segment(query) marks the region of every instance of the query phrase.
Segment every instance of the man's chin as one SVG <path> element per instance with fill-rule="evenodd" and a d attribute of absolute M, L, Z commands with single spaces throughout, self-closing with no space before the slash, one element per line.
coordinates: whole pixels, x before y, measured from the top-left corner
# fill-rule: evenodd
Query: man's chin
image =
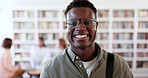
<path fill-rule="evenodd" d="M 81 44 L 77 44 L 76 47 L 82 49 L 87 48 L 89 46 L 87 45 Z"/>

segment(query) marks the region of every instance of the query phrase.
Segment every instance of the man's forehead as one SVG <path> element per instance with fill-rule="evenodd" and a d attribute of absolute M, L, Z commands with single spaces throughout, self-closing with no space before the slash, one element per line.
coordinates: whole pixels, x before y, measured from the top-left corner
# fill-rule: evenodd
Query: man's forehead
<path fill-rule="evenodd" d="M 82 18 L 80 17 L 84 18 L 82 17 L 89 18 L 95 18 L 95 13 L 92 11 L 94 10 L 92 10 L 88 7 L 76 7 L 74 8 L 73 8 L 70 10 L 69 11 L 67 14 L 66 18 L 68 19 L 71 18 L 75 18 L 77 17 Z"/>

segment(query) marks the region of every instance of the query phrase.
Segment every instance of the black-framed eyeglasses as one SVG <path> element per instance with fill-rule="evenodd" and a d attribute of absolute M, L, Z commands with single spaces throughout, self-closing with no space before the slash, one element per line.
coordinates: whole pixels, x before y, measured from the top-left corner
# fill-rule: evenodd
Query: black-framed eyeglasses
<path fill-rule="evenodd" d="M 96 26 L 98 22 L 95 20 L 91 18 L 83 18 L 81 19 L 70 19 L 66 21 L 66 23 L 67 27 L 72 28 L 73 26 L 73 28 L 77 26 L 81 23 L 83 25 L 87 27 L 94 26 Z"/>

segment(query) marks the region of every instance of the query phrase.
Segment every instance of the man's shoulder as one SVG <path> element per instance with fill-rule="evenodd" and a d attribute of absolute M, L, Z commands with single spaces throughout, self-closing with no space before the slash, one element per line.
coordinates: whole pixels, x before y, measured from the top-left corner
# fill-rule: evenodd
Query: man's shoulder
<path fill-rule="evenodd" d="M 109 52 L 103 49 L 102 51 L 103 59 L 107 61 L 107 59 L 108 55 L 107 57 L 108 53 L 110 53 L 114 55 L 114 65 L 120 66 L 125 65 L 127 64 L 126 60 L 121 56 L 117 54 Z"/>
<path fill-rule="evenodd" d="M 114 54 L 115 60 L 116 61 L 121 61 L 121 62 L 126 60 L 121 56 L 117 54 Z"/>
<path fill-rule="evenodd" d="M 116 61 L 125 61 L 123 57 L 119 55 L 112 52 L 109 52 L 103 49 L 102 50 L 102 51 L 104 59 L 108 60 L 107 59 L 108 52 L 109 53 L 114 55 L 115 62 Z"/>
<path fill-rule="evenodd" d="M 55 67 L 59 65 L 64 63 L 65 60 L 66 62 L 67 56 L 68 58 L 67 54 L 63 52 L 64 53 L 61 53 L 51 58 L 46 64 L 46 66 L 52 68 L 50 67 Z"/>
<path fill-rule="evenodd" d="M 125 68 L 129 68 L 129 66 L 126 60 L 121 56 L 117 54 L 114 54 L 114 68 L 117 70 L 124 70 Z"/>

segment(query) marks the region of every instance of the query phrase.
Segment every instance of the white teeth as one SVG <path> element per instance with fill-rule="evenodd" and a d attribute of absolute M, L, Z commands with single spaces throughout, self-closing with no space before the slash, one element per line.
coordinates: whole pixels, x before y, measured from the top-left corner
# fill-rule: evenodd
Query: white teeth
<path fill-rule="evenodd" d="M 79 38 L 84 38 L 88 36 L 86 35 L 77 35 L 74 37 Z"/>

